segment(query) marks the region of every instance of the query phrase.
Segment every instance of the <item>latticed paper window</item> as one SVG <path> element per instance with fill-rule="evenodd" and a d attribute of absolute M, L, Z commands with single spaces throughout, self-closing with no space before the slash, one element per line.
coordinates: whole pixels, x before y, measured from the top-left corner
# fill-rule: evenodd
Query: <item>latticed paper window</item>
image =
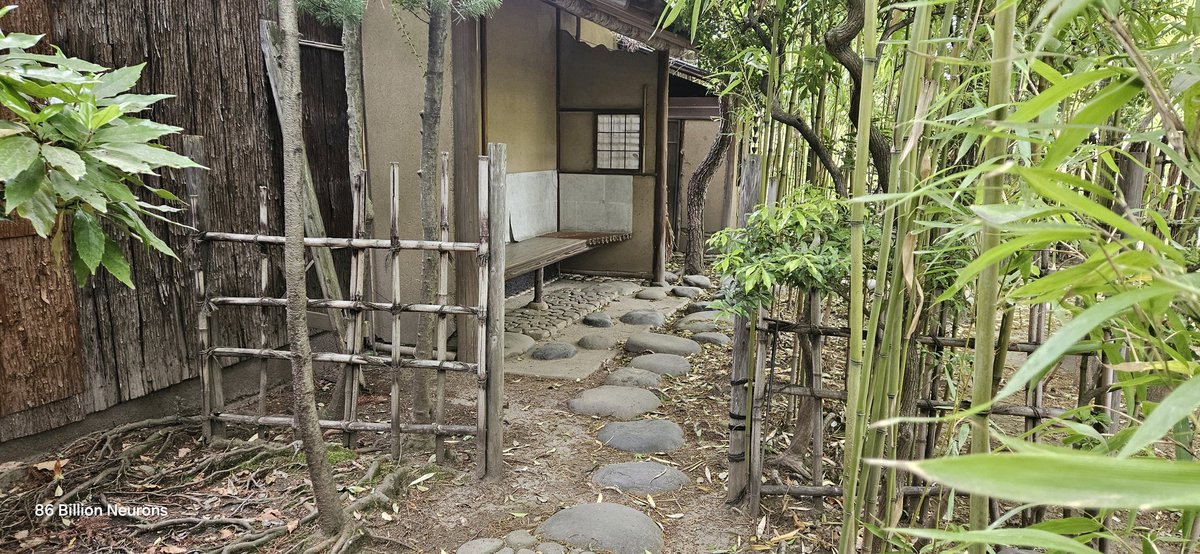
<path fill-rule="evenodd" d="M 635 171 L 640 170 L 641 136 L 641 116 L 636 114 L 597 114 L 596 168 L 602 170 L 622 170 Z"/>

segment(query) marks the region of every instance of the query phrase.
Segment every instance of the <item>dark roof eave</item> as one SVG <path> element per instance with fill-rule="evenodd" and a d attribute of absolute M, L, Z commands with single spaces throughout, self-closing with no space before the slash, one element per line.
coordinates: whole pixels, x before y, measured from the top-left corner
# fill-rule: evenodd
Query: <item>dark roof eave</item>
<path fill-rule="evenodd" d="M 633 38 L 657 50 L 678 54 L 693 48 L 692 43 L 684 37 L 668 31 L 657 30 L 657 20 L 650 16 L 615 6 L 583 0 L 542 0 L 576 16 L 586 19 L 617 33 Z"/>

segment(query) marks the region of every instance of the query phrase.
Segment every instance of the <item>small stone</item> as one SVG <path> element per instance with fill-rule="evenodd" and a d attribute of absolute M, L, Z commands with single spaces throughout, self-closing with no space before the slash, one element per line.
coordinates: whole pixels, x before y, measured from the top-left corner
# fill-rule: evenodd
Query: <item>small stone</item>
<path fill-rule="evenodd" d="M 683 284 L 688 286 L 697 287 L 703 289 L 708 289 L 712 287 L 712 282 L 708 277 L 701 275 L 685 275 L 682 279 Z"/>
<path fill-rule="evenodd" d="M 613 372 L 608 375 L 605 381 L 607 385 L 650 388 L 659 386 L 661 378 L 659 374 L 648 370 L 631 367 L 624 367 Z"/>
<path fill-rule="evenodd" d="M 659 311 L 644 309 L 629 311 L 620 317 L 621 322 L 632 325 L 642 325 L 659 326 L 664 324 L 665 320 L 664 316 Z"/>
<path fill-rule="evenodd" d="M 580 338 L 577 342 L 579 347 L 590 350 L 608 350 L 613 348 L 617 344 L 617 339 L 612 336 L 601 334 L 592 334 Z"/>
<path fill-rule="evenodd" d="M 667 271 L 664 274 L 664 281 L 668 283 L 675 283 L 679 281 L 679 276 L 673 272 Z"/>
<path fill-rule="evenodd" d="M 498 554 L 515 554 L 515 552 L 513 548 L 509 547 L 505 547 L 495 553 Z"/>
<path fill-rule="evenodd" d="M 613 422 L 606 425 L 598 432 L 597 437 L 600 442 L 615 449 L 627 452 L 646 454 L 661 452 L 669 452 L 677 449 L 682 446 L 684 441 L 682 429 L 673 422 L 665 420 L 638 420 L 623 422 Z"/>
<path fill-rule="evenodd" d="M 575 414 L 605 417 L 611 417 L 622 420 L 629 420 L 654 410 L 661 406 L 661 402 L 655 394 L 644 389 L 634 387 L 603 385 L 602 386 L 582 391 L 577 397 L 568 401 L 568 408 Z"/>
<path fill-rule="evenodd" d="M 662 334 L 645 332 L 647 333 L 637 333 L 629 337 L 625 345 L 626 351 L 633 353 L 662 353 L 682 355 L 694 354 L 701 351 L 700 344 L 690 339 Z"/>
<path fill-rule="evenodd" d="M 537 328 L 530 328 L 525 334 L 534 339 L 535 340 L 543 340 L 549 338 L 550 334 L 548 330 Z"/>
<path fill-rule="evenodd" d="M 602 312 L 596 312 L 586 315 L 582 320 L 585 325 L 593 327 L 605 328 L 614 326 L 609 314 Z"/>
<path fill-rule="evenodd" d="M 470 541 L 458 548 L 454 554 L 496 554 L 500 549 L 504 547 L 504 541 L 500 539 L 490 538 L 483 538 Z"/>
<path fill-rule="evenodd" d="M 536 548 L 536 554 L 566 554 L 566 549 L 561 545 L 554 543 L 541 543 Z"/>
<path fill-rule="evenodd" d="M 730 343 L 731 339 L 726 334 L 715 332 L 703 332 L 693 335 L 692 339 L 702 344 L 711 344 L 719 346 L 724 346 Z"/>
<path fill-rule="evenodd" d="M 603 487 L 614 487 L 622 492 L 640 495 L 659 493 L 678 490 L 691 482 L 690 478 L 685 474 L 677 469 L 656 462 L 645 461 L 612 464 L 601 467 L 592 477 L 592 481 Z"/>
<path fill-rule="evenodd" d="M 619 504 L 607 503 L 587 503 L 560 511 L 549 518 L 537 528 L 539 533 L 560 542 L 565 542 L 578 547 L 612 552 L 616 554 L 631 554 L 660 553 L 664 546 L 662 532 L 654 521 L 640 511 Z"/>
<path fill-rule="evenodd" d="M 678 297 L 689 298 L 696 298 L 702 294 L 702 290 L 695 287 L 682 286 L 672 287 L 671 294 Z"/>
<path fill-rule="evenodd" d="M 683 312 L 689 315 L 693 313 L 704 311 L 711 311 L 711 302 L 703 301 L 701 302 L 692 302 L 683 308 Z"/>
<path fill-rule="evenodd" d="M 515 553 L 518 554 L 537 554 L 534 550 L 527 548 L 522 548 Z"/>
<path fill-rule="evenodd" d="M 720 327 L 716 324 L 711 322 L 695 321 L 679 322 L 673 327 L 676 329 L 682 331 L 686 331 L 694 333 L 701 333 L 718 331 Z"/>
<path fill-rule="evenodd" d="M 535 545 L 539 542 L 528 530 L 517 530 L 510 533 L 505 537 L 504 542 L 509 546 L 516 548 L 527 548 Z"/>
<path fill-rule="evenodd" d="M 506 332 L 504 335 L 504 350 L 506 359 L 523 355 L 527 353 L 536 346 L 536 341 L 530 336 L 523 334 Z"/>
<path fill-rule="evenodd" d="M 689 361 L 681 356 L 672 354 L 662 354 L 657 353 L 638 356 L 631 360 L 630 366 L 634 368 L 647 370 L 661 375 L 678 376 L 686 375 L 690 371 L 691 365 Z"/>
<path fill-rule="evenodd" d="M 657 287 L 653 287 L 651 288 L 647 288 L 642 290 L 634 296 L 638 299 L 647 300 L 661 300 L 667 298 L 667 292 L 665 288 Z"/>
<path fill-rule="evenodd" d="M 560 342 L 551 342 L 537 348 L 532 352 L 531 357 L 538 360 L 554 360 L 570 358 L 576 354 L 577 351 L 574 345 Z"/>

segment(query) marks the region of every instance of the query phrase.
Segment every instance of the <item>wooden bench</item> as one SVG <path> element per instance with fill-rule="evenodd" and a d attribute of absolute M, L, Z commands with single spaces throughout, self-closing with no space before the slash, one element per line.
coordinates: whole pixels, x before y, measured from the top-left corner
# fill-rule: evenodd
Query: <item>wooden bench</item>
<path fill-rule="evenodd" d="M 548 266 L 600 246 L 626 240 L 632 237 L 631 233 L 617 234 L 574 231 L 562 231 L 541 235 L 518 242 L 508 244 L 506 248 L 506 265 L 505 278 L 509 279 L 535 271 L 534 298 L 530 306 L 537 308 L 545 307 L 542 299 L 544 283 L 544 268 Z"/>

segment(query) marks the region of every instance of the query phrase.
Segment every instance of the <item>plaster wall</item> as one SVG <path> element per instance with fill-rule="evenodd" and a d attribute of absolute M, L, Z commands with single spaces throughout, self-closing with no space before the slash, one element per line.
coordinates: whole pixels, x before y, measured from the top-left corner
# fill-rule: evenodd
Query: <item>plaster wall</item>
<path fill-rule="evenodd" d="M 501 8 L 485 23 L 484 94 L 484 142 L 506 143 L 508 147 L 508 170 L 509 174 L 557 169 L 556 72 L 556 46 L 557 16 L 554 8 L 537 0 L 505 0 Z"/>
<path fill-rule="evenodd" d="M 697 168 L 707 154 L 716 138 L 720 128 L 719 122 L 711 120 L 685 120 L 683 124 L 683 139 L 680 166 L 681 170 L 679 211 L 681 224 L 686 225 L 687 187 Z M 721 159 L 708 185 L 705 201 L 703 221 L 703 230 L 705 234 L 711 234 L 723 228 L 724 202 L 726 188 L 731 185 L 726 180 L 727 155 Z"/>
<path fill-rule="evenodd" d="M 653 269 L 652 259 L 653 251 L 653 224 L 655 177 L 646 175 L 633 176 L 632 197 L 633 205 L 632 238 L 622 242 L 602 246 L 580 255 L 565 260 L 562 264 L 563 270 L 591 270 L 608 271 L 645 277 L 649 277 Z"/>

